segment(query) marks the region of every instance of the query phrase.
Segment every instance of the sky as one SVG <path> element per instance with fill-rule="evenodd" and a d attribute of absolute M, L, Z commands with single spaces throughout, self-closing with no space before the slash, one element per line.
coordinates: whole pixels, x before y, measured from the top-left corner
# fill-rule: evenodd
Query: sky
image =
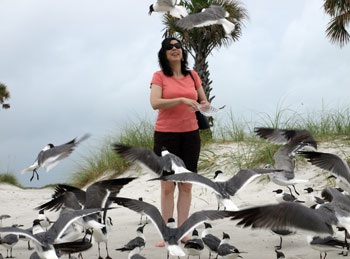
<path fill-rule="evenodd" d="M 144 118 L 154 121 L 157 114 L 150 106 L 149 98 L 150 92 L 149 85 L 154 72 L 159 70 L 157 57 L 163 34 L 162 14 L 156 13 L 148 16 L 149 1 L 81 0 L 70 1 L 24 0 L 0 0 L 0 81 L 9 87 L 11 109 L 0 111 L 0 172 L 12 172 L 22 185 L 28 187 L 40 187 L 47 184 L 67 181 L 84 155 L 94 151 L 102 141 L 131 121 L 136 122 Z M 330 107 L 348 106 L 350 59 L 350 44 L 342 48 L 329 42 L 324 32 L 330 17 L 324 13 L 321 0 L 296 0 L 290 1 L 268 0 L 245 0 L 240 3 L 247 10 L 249 17 L 242 29 L 242 37 L 230 46 L 215 50 L 208 59 L 214 98 L 212 105 L 217 107 L 227 105 L 218 115 L 224 120 L 231 111 L 236 117 L 256 119 L 254 114 L 273 114 L 278 106 L 288 107 L 297 111 L 320 110 L 323 105 Z M 88 133 L 92 136 L 76 148 L 72 155 L 47 173 L 39 168 L 40 180 L 30 182 L 31 173 L 21 175 L 20 171 L 33 163 L 41 149 L 49 143 L 59 145 Z M 188 63 L 193 66 L 193 59 Z"/>

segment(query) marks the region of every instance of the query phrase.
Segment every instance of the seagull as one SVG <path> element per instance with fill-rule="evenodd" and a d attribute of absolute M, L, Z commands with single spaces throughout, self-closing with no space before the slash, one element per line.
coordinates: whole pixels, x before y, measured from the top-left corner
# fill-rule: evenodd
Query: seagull
<path fill-rule="evenodd" d="M 275 152 L 274 157 L 275 162 L 273 166 L 271 165 L 266 165 L 265 168 L 273 168 L 282 170 L 271 174 L 271 180 L 276 184 L 282 186 L 286 186 L 292 194 L 289 185 L 292 185 L 296 194 L 300 195 L 296 190 L 294 185 L 298 183 L 305 183 L 309 180 L 300 179 L 296 179 L 294 174 L 295 164 L 295 153 L 309 143 L 304 143 L 303 141 L 308 138 L 308 135 L 303 135 L 292 139 L 292 140 L 283 146 L 282 146 Z"/>
<path fill-rule="evenodd" d="M 93 214 L 98 213 L 103 209 L 89 209 L 85 210 L 75 211 L 74 212 L 62 214 L 46 233 L 40 225 L 40 221 L 36 219 L 33 223 L 33 234 L 27 231 L 19 228 L 13 227 L 8 227 L 0 228 L 0 232 L 13 234 L 18 235 L 20 234 L 28 237 L 32 239 L 35 249 L 40 258 L 45 259 L 58 259 L 55 249 L 53 245 L 56 239 L 60 237 L 68 226 L 70 224 L 74 221 L 82 217 L 85 217 Z"/>
<path fill-rule="evenodd" d="M 157 2 L 149 6 L 149 15 L 151 15 L 153 11 L 154 12 L 169 12 L 170 15 L 176 18 L 180 18 L 184 17 L 188 15 L 187 11 L 185 7 L 180 5 L 176 5 L 176 0 L 157 0 Z"/>
<path fill-rule="evenodd" d="M 321 237 L 332 236 L 335 234 L 333 227 L 343 227 L 348 231 L 350 228 L 350 196 L 344 195 L 336 189 L 331 187 L 328 187 L 322 191 L 322 196 L 329 202 L 319 206 L 319 208 L 315 209 L 309 208 L 298 203 L 292 202 L 285 202 L 273 205 L 268 205 L 255 207 L 233 212 L 234 216 L 231 220 L 240 219 L 237 225 L 242 225 L 243 227 L 262 228 L 266 228 L 282 230 L 288 230 L 292 231 L 297 230 L 301 230 Z"/>
<path fill-rule="evenodd" d="M 33 249 L 30 245 L 31 239 L 25 236 L 20 235 L 18 236 L 19 240 L 23 241 L 27 241 L 27 246 L 28 250 L 33 250 Z M 26 231 L 31 232 L 32 232 L 32 227 L 28 228 L 27 227 Z"/>
<path fill-rule="evenodd" d="M 345 161 L 335 154 L 319 152 L 314 152 L 300 151 L 297 153 L 306 158 L 308 162 L 324 170 L 326 170 L 336 177 L 337 186 L 338 186 L 350 194 L 350 170 L 349 166 Z"/>
<path fill-rule="evenodd" d="M 131 240 L 121 248 L 115 249 L 115 250 L 123 252 L 126 251 L 130 252 L 134 250 L 138 253 L 145 247 L 145 237 L 143 233 L 143 230 L 146 225 L 145 225 L 138 227 L 136 231 L 138 236 Z"/>
<path fill-rule="evenodd" d="M 99 259 L 103 259 L 102 258 L 100 254 L 100 243 L 105 243 L 107 256 L 106 255 L 106 259 L 111 259 L 110 255 L 109 257 L 108 244 L 108 234 L 111 232 L 112 228 L 112 219 L 109 217 L 107 217 L 104 223 L 105 225 L 104 227 L 100 228 L 94 228 L 93 231 L 93 236 L 94 240 L 98 245 L 98 249 Z M 101 224 L 103 220 L 99 220 Z"/>
<path fill-rule="evenodd" d="M 221 204 L 228 210 L 238 210 L 237 206 L 231 201 L 231 196 L 233 196 L 241 189 L 257 177 L 268 173 L 275 172 L 277 169 L 242 169 L 230 179 L 226 181 L 213 182 L 213 181 L 207 178 L 196 173 L 184 173 L 174 174 L 152 179 L 150 180 L 160 180 L 177 182 L 186 183 L 191 183 L 200 185 L 210 189 L 214 191 L 218 200 L 219 205 Z"/>
<path fill-rule="evenodd" d="M 309 145 L 304 147 L 311 147 L 314 152 L 317 148 L 317 142 L 309 131 L 304 129 L 301 130 L 297 129 L 280 129 L 274 128 L 260 127 L 256 127 L 255 129 L 254 127 L 254 132 L 261 138 L 268 140 L 276 144 L 286 144 L 291 141 L 301 136 L 307 136 L 303 141 L 304 143 L 308 143 Z"/>
<path fill-rule="evenodd" d="M 282 189 L 278 189 L 276 190 L 272 191 L 276 193 L 276 198 L 277 202 L 293 202 L 306 203 L 303 201 L 301 201 L 297 199 L 294 195 L 286 193 L 284 193 Z"/>
<path fill-rule="evenodd" d="M 139 147 L 133 147 L 121 144 L 112 144 L 115 151 L 129 162 L 137 162 L 142 167 L 147 169 L 153 176 L 158 177 L 167 174 L 190 172 L 186 167 L 182 159 L 175 155 L 170 152 L 164 148 L 163 149 L 160 156 L 156 155 L 153 151 L 147 148 Z"/>
<path fill-rule="evenodd" d="M 12 251 L 13 247 L 17 244 L 19 239 L 18 240 L 18 235 L 14 234 L 8 234 L 1 238 L 0 241 L 0 245 L 4 246 L 5 247 L 7 251 L 7 255 L 6 258 L 15 258 L 12 255 Z M 9 253 L 10 250 L 10 256 L 8 255 Z"/>
<path fill-rule="evenodd" d="M 209 250 L 209 259 L 211 258 L 211 253 L 217 253 L 217 250 L 220 244 L 221 240 L 217 237 L 210 233 L 211 228 L 212 230 L 212 225 L 206 222 L 204 222 L 205 228 L 202 233 L 201 236 L 202 239 L 205 247 Z"/>
<path fill-rule="evenodd" d="M 204 244 L 201 238 L 199 238 L 198 232 L 195 228 L 192 233 L 192 235 L 191 239 L 187 240 L 184 245 L 184 247 L 187 251 L 188 257 L 187 259 L 189 259 L 190 256 L 198 256 L 200 259 L 200 254 L 201 254 L 204 248 Z"/>
<path fill-rule="evenodd" d="M 55 146 L 51 143 L 45 146 L 38 155 L 37 158 L 33 164 L 21 171 L 22 174 L 32 171 L 33 173 L 29 181 L 32 181 L 36 173 L 37 179 L 39 181 L 39 175 L 36 170 L 43 166 L 47 172 L 53 168 L 59 162 L 70 155 L 78 144 L 90 137 L 90 135 L 86 134 L 76 142 L 76 138 L 64 144 L 57 146 Z"/>
<path fill-rule="evenodd" d="M 306 191 L 306 195 L 305 204 L 307 207 L 311 207 L 317 205 L 323 204 L 326 202 L 321 198 L 313 195 L 314 189 L 311 187 L 309 187 L 304 189 Z"/>
<path fill-rule="evenodd" d="M 204 9 L 199 13 L 192 14 L 185 17 L 175 22 L 175 26 L 185 29 L 191 29 L 195 27 L 199 27 L 208 26 L 216 24 L 221 24 L 226 34 L 231 34 L 235 28 L 235 24 L 226 19 L 230 14 L 221 6 L 215 5 L 211 5 L 208 9 Z"/>
<path fill-rule="evenodd" d="M 193 213 L 180 227 L 176 227 L 174 218 L 168 218 L 168 224 L 165 223 L 158 209 L 154 206 L 148 203 L 137 200 L 125 198 L 118 197 L 114 197 L 110 199 L 114 202 L 122 206 L 126 207 L 139 213 L 144 213 L 148 215 L 148 216 L 155 226 L 165 243 L 166 248 L 168 249 L 168 253 L 167 258 L 169 257 L 169 253 L 174 256 L 185 256 L 184 252 L 179 245 L 178 241 L 188 234 L 192 230 L 202 223 L 207 220 L 216 220 L 226 218 L 234 214 L 230 211 L 205 210 Z"/>
<path fill-rule="evenodd" d="M 46 203 L 36 207 L 36 209 L 55 210 L 63 209 L 66 211 L 73 211 L 82 209 L 99 208 L 108 208 L 110 204 L 108 197 L 113 197 L 117 195 L 123 187 L 123 186 L 137 178 L 134 177 L 127 178 L 121 178 L 99 181 L 92 184 L 87 188 L 86 192 L 78 188 L 67 185 L 57 185 L 55 192 L 53 195 L 53 199 Z M 94 228 L 94 237 L 98 245 L 99 255 L 100 257 L 100 247 L 99 243 L 104 242 L 106 245 L 107 258 L 109 256 L 107 243 L 108 239 L 108 233 L 110 230 L 111 219 L 106 219 L 106 210 L 102 218 L 96 215 L 93 215 L 83 218 L 83 225 L 87 228 Z M 76 232 L 74 231 L 69 232 L 75 237 Z M 102 223 L 106 221 L 106 224 Z"/>
<path fill-rule="evenodd" d="M 322 253 L 324 253 L 324 255 L 323 259 L 325 259 L 327 255 L 327 252 L 332 251 L 343 251 L 343 249 L 346 245 L 344 241 L 340 241 L 330 236 L 324 237 L 315 236 L 313 237 L 309 236 L 307 239 L 309 244 L 311 248 L 320 252 L 320 259 L 322 259 Z"/>
<path fill-rule="evenodd" d="M 129 253 L 128 258 L 129 259 L 146 259 L 145 257 L 140 255 L 139 252 L 140 251 L 133 250 Z"/>
<path fill-rule="evenodd" d="M 234 246 L 228 243 L 230 242 L 230 237 L 227 233 L 223 232 L 223 238 L 221 241 L 217 251 L 218 255 L 218 258 L 227 259 L 235 259 L 238 257 L 240 257 L 240 253 L 242 253 Z"/>
<path fill-rule="evenodd" d="M 139 225 L 143 225 L 142 223 L 142 219 L 144 215 L 142 213 L 140 216 L 140 221 Z M 147 214 L 145 217 L 145 223 L 144 224 L 148 224 Z M 143 201 L 143 198 L 141 197 L 137 198 L 141 201 Z"/>
<path fill-rule="evenodd" d="M 44 210 L 40 210 L 39 213 L 38 218 L 40 221 L 40 225 L 47 230 L 52 222 L 49 219 L 44 213 Z"/>

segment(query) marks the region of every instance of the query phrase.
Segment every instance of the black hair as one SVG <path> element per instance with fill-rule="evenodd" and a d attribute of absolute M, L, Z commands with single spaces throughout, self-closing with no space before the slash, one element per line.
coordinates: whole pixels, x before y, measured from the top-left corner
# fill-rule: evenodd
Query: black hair
<path fill-rule="evenodd" d="M 180 41 L 173 37 L 169 37 L 171 38 L 165 38 L 162 42 L 162 46 L 158 53 L 158 58 L 160 67 L 165 75 L 169 76 L 173 76 L 173 72 L 169 62 L 166 56 L 166 48 L 170 43 L 173 40 L 175 40 L 181 44 L 182 54 L 183 52 L 183 57 L 181 61 L 181 70 L 182 74 L 186 76 L 188 73 L 189 75 L 187 56 L 187 51 L 184 50 Z"/>

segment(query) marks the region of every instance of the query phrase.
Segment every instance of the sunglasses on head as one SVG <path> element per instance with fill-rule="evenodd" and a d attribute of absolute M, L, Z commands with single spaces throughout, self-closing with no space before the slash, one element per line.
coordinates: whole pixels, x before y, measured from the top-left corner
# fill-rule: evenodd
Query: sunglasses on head
<path fill-rule="evenodd" d="M 167 44 L 168 45 L 164 48 L 167 50 L 169 50 L 173 49 L 174 46 L 176 49 L 180 49 L 181 48 L 181 44 L 177 42 L 178 43 L 172 44 L 171 43 Z"/>

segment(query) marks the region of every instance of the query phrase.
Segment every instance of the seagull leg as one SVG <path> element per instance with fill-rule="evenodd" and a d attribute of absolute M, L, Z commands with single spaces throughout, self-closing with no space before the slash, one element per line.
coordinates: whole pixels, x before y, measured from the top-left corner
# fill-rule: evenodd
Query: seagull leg
<path fill-rule="evenodd" d="M 277 250 L 281 250 L 282 248 L 282 238 L 280 235 L 280 242 L 279 246 L 275 246 L 276 251 Z"/>
<path fill-rule="evenodd" d="M 327 255 L 327 252 L 325 252 L 325 255 L 323 259 L 325 259 Z"/>
<path fill-rule="evenodd" d="M 299 195 L 300 195 L 297 191 L 295 185 L 292 185 L 296 194 Z"/>
<path fill-rule="evenodd" d="M 98 252 L 99 256 L 98 259 L 103 259 L 100 254 L 100 243 L 98 243 Z"/>
<path fill-rule="evenodd" d="M 105 243 L 106 245 L 106 251 L 107 255 L 106 259 L 112 259 L 109 255 L 107 242 Z"/>
<path fill-rule="evenodd" d="M 33 249 L 30 245 L 30 239 L 28 242 L 28 250 L 33 250 Z"/>

